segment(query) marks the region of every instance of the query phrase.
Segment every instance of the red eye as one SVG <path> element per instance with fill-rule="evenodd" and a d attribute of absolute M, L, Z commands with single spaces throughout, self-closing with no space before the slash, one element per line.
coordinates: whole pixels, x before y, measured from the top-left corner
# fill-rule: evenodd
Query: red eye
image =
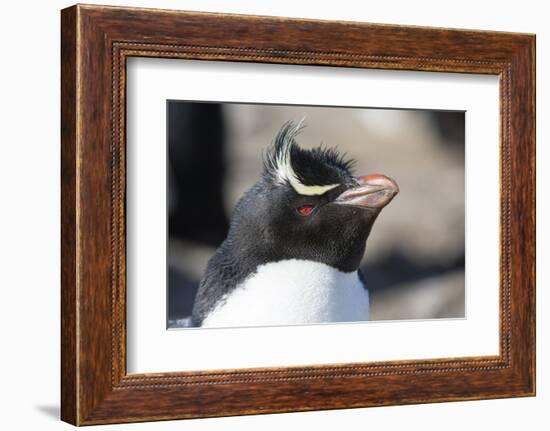
<path fill-rule="evenodd" d="M 304 205 L 302 206 L 301 206 L 297 209 L 298 213 L 302 216 L 308 216 L 313 212 L 314 206 L 312 205 Z"/>

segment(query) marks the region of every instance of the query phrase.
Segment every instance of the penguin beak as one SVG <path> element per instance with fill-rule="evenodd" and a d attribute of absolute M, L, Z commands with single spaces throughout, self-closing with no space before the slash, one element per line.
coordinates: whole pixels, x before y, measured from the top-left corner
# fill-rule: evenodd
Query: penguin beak
<path fill-rule="evenodd" d="M 381 209 L 389 203 L 399 191 L 397 183 L 392 179 L 386 176 L 379 174 L 370 174 L 372 175 L 363 176 L 356 178 L 357 185 L 346 190 L 335 199 L 334 203 L 341 205 L 363 208 Z"/>

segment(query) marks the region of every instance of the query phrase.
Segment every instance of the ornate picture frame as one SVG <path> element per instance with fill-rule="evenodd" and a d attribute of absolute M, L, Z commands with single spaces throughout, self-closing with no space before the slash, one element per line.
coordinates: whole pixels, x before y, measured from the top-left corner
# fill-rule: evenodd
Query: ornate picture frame
<path fill-rule="evenodd" d="M 61 420 L 79 425 L 376 406 L 526 396 L 535 395 L 535 35 L 525 34 L 323 21 L 85 5 L 77 5 L 61 11 L 61 103 L 62 235 Z M 500 96 L 500 220 L 495 220 L 500 226 L 500 353 L 495 356 L 474 356 L 419 360 L 352 363 L 285 367 L 134 374 L 126 373 L 126 59 L 136 57 L 146 57 L 378 69 L 486 74 L 499 76 Z"/>

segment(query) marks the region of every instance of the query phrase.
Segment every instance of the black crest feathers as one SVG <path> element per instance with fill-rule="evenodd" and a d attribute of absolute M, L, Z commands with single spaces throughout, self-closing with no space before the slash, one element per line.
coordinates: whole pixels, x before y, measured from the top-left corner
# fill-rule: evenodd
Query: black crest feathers
<path fill-rule="evenodd" d="M 264 171 L 277 183 L 289 183 L 299 194 L 321 194 L 339 185 L 351 180 L 354 160 L 348 160 L 335 149 L 320 146 L 309 150 L 300 148 L 297 144 L 295 138 L 304 129 L 303 119 L 299 121 L 288 121 L 280 129 L 264 158 Z"/>

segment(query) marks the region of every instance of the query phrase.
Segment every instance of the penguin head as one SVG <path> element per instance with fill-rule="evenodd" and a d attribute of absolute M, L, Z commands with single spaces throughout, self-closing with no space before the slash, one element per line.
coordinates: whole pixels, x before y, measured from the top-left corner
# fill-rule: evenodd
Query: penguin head
<path fill-rule="evenodd" d="M 395 181 L 386 176 L 378 174 L 356 177 L 352 173 L 353 160 L 347 160 L 334 149 L 320 147 L 308 150 L 299 147 L 295 138 L 303 127 L 301 122 L 286 122 L 279 131 L 264 157 L 264 170 L 261 178 L 240 200 L 233 213 L 228 241 L 242 253 L 264 262 L 292 259 L 308 260 L 324 263 L 346 273 L 357 270 L 364 254 L 367 238 L 379 213 L 393 198 L 399 190 Z"/>

